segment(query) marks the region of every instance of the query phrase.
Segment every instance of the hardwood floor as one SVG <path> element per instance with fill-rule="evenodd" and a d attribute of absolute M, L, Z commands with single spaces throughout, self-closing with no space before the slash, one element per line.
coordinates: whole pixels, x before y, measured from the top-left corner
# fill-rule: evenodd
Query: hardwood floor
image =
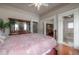
<path fill-rule="evenodd" d="M 57 49 L 58 53 L 58 55 L 78 55 L 79 54 L 79 50 L 77 49 L 75 49 L 72 47 L 67 46 L 62 44 L 63 45 L 58 45 Z"/>
<path fill-rule="evenodd" d="M 59 55 L 72 55 L 73 53 L 73 49 L 72 48 L 65 45 L 59 45 L 57 49 Z"/>
<path fill-rule="evenodd" d="M 70 47 L 68 46 L 63 44 L 59 44 L 56 48 L 51 50 L 47 55 L 79 55 L 79 50 L 77 49 L 72 48 L 74 47 Z"/>

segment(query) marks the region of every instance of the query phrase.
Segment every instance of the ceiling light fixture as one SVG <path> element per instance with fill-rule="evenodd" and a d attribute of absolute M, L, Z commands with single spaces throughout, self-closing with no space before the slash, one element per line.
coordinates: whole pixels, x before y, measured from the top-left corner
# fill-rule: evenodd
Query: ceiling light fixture
<path fill-rule="evenodd" d="M 48 6 L 48 4 L 47 3 L 43 3 L 39 0 L 31 0 L 34 2 L 28 6 L 30 6 L 34 5 L 37 9 L 38 10 L 40 10 L 40 7 L 43 6 Z"/>
<path fill-rule="evenodd" d="M 34 5 L 37 9 L 38 11 L 42 5 L 42 3 L 33 3 Z"/>

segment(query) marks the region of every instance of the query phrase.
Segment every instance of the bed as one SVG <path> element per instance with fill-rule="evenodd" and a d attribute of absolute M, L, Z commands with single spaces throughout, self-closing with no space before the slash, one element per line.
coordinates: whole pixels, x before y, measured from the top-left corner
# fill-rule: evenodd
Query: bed
<path fill-rule="evenodd" d="M 40 34 L 22 34 L 20 35 L 13 35 L 8 37 L 4 42 L 5 43 L 0 44 L 0 55 L 44 55 L 48 54 L 51 50 L 51 49 L 55 48 L 56 44 L 56 42 L 54 38 L 44 35 Z"/>

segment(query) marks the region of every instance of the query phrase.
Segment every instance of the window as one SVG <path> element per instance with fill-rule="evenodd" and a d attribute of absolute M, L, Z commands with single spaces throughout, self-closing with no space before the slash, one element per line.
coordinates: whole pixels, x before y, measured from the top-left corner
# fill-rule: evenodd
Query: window
<path fill-rule="evenodd" d="M 24 23 L 24 28 L 25 32 L 27 29 L 27 25 L 28 24 Z"/>
<path fill-rule="evenodd" d="M 38 31 L 38 23 L 37 22 L 33 22 L 33 33 L 37 33 Z"/>
<path fill-rule="evenodd" d="M 30 21 L 18 19 L 9 18 L 10 24 L 11 22 L 10 27 L 10 35 L 19 34 L 23 34 L 30 33 Z"/>
<path fill-rule="evenodd" d="M 18 30 L 19 30 L 19 25 L 17 24 L 15 24 L 15 31 Z"/>
<path fill-rule="evenodd" d="M 69 22 L 68 24 L 68 28 L 71 29 L 75 26 L 74 25 L 73 22 Z"/>

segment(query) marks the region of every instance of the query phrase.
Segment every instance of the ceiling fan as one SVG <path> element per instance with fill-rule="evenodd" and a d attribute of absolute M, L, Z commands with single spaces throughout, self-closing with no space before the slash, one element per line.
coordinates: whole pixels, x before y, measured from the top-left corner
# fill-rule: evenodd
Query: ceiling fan
<path fill-rule="evenodd" d="M 48 4 L 46 3 L 32 3 L 27 6 L 33 6 L 33 5 L 38 9 L 36 10 L 40 10 L 40 7 L 43 6 L 48 6 Z"/>

